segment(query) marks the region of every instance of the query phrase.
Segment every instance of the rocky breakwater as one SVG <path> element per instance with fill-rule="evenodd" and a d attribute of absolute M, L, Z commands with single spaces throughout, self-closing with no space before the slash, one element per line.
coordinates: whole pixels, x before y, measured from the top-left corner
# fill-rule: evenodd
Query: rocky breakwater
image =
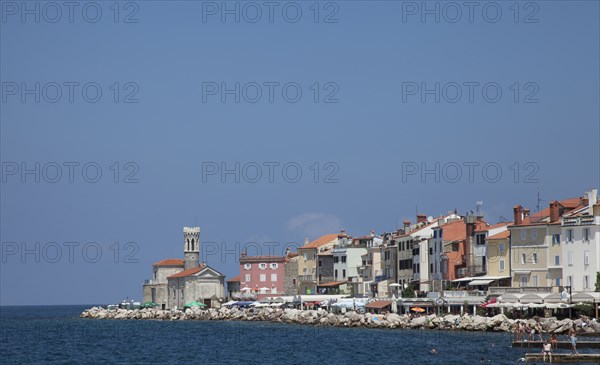
<path fill-rule="evenodd" d="M 231 308 L 208 309 L 190 308 L 183 310 L 140 309 L 134 310 L 110 310 L 99 307 L 94 307 L 81 313 L 80 318 L 102 319 L 157 320 L 215 320 L 266 321 L 270 322 L 309 325 L 349 327 L 449 330 L 510 332 L 517 320 L 512 320 L 501 314 L 491 317 L 464 315 L 452 315 L 438 316 L 434 314 L 412 318 L 407 315 L 390 314 L 362 314 L 352 311 L 342 314 L 336 314 L 321 310 L 305 310 L 270 308 L 255 308 L 239 309 L 235 307 Z M 539 319 L 545 333 L 565 334 L 574 323 L 580 332 L 600 332 L 600 323 L 588 321 L 576 320 L 564 319 L 559 321 L 554 317 Z M 528 322 L 532 327 L 535 323 L 535 319 L 519 320 Z"/>

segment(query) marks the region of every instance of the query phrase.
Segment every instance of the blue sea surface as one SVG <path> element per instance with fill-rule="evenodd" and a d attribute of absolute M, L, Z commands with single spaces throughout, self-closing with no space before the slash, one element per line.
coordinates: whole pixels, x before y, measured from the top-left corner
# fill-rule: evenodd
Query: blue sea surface
<path fill-rule="evenodd" d="M 0 307 L 1 334 L 0 343 L 0 364 L 254 364 L 456 364 L 514 364 L 523 350 L 510 347 L 511 335 L 504 333 L 454 332 L 422 330 L 401 330 L 305 326 L 261 322 L 118 320 L 78 319 L 79 314 L 91 305 L 79 306 L 36 306 Z M 437 354 L 430 352 L 435 347 Z"/>

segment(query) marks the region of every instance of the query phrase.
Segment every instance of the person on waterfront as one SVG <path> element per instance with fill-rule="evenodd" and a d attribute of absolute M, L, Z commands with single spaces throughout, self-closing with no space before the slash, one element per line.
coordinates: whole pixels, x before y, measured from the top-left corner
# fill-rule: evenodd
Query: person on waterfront
<path fill-rule="evenodd" d="M 576 328 L 574 323 L 572 327 L 569 331 L 569 337 L 571 344 L 571 354 L 574 355 L 579 355 L 578 351 L 577 353 L 576 344 L 577 340 L 576 335 Z"/>
<path fill-rule="evenodd" d="M 517 341 L 519 341 L 523 340 L 523 335 L 525 331 L 525 329 L 524 325 L 522 321 L 519 321 L 518 324 L 518 336 Z"/>
<path fill-rule="evenodd" d="M 536 324 L 534 325 L 534 329 L 537 333 L 539 338 L 539 341 L 543 341 L 542 334 L 543 329 L 540 322 L 538 317 Z"/>
<path fill-rule="evenodd" d="M 543 344 L 542 349 L 543 358 L 543 362 L 546 362 L 546 355 L 550 356 L 549 357 L 549 362 L 552 363 L 552 346 L 547 339 Z"/>
<path fill-rule="evenodd" d="M 554 349 L 557 349 L 558 341 L 556 334 L 552 334 L 549 340 L 549 341 Z"/>

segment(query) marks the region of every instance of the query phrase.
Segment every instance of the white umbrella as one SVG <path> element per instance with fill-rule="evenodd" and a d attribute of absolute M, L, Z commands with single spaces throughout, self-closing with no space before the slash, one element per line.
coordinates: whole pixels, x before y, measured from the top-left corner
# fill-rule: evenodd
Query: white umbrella
<path fill-rule="evenodd" d="M 398 283 L 393 283 L 388 286 L 393 287 L 399 287 L 402 285 Z"/>
<path fill-rule="evenodd" d="M 240 290 L 242 291 L 248 291 L 252 289 L 248 287 L 247 287 L 245 287 Z"/>

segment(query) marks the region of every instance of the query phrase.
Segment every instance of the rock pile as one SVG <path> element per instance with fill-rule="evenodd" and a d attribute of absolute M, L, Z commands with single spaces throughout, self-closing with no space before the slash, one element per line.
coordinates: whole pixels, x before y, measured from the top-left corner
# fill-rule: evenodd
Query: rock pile
<path fill-rule="evenodd" d="M 305 310 L 272 308 L 268 307 L 240 309 L 236 307 L 230 308 L 223 307 L 218 309 L 213 308 L 205 310 L 195 307 L 184 310 L 173 310 L 147 309 L 126 310 L 122 309 L 110 310 L 99 307 L 94 307 L 84 311 L 80 316 L 81 318 L 104 319 L 122 319 L 139 320 L 143 319 L 162 320 L 222 320 L 263 321 L 309 325 L 351 327 L 384 328 L 453 330 L 510 332 L 517 320 L 508 319 L 505 315 L 501 314 L 491 317 L 487 317 L 467 315 L 452 315 L 438 316 L 434 314 L 412 318 L 407 315 L 390 314 L 362 314 L 352 311 L 342 314 L 336 314 L 321 310 Z M 574 324 L 578 326 L 578 331 L 587 332 L 600 332 L 600 323 L 588 321 L 566 319 L 560 320 L 552 318 L 540 318 L 540 322 L 545 333 L 564 334 Z M 532 327 L 535 323 L 535 319 L 522 320 L 527 321 Z"/>

